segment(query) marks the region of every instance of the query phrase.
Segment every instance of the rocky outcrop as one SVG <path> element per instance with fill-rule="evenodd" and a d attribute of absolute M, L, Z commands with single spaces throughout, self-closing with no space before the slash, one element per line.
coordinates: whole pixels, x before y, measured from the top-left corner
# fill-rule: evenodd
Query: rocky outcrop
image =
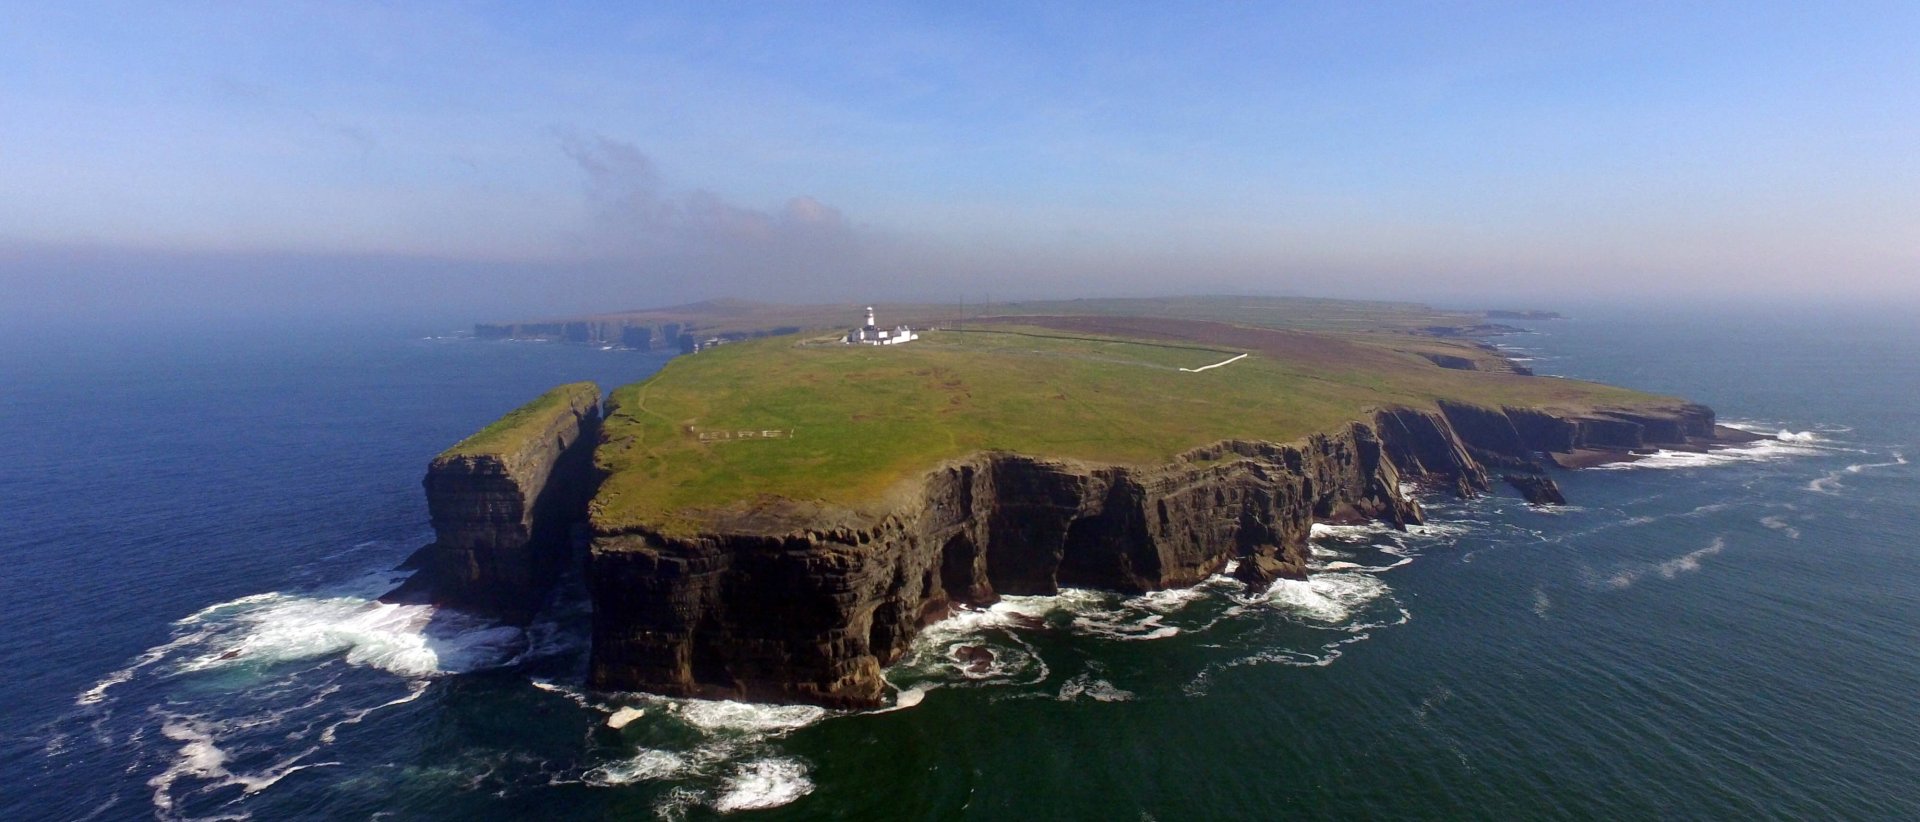
<path fill-rule="evenodd" d="M 520 622 L 528 621 L 571 556 L 571 530 L 585 519 L 586 506 L 597 485 L 591 453 L 598 440 L 600 391 L 593 383 L 577 383 L 555 389 L 482 433 L 433 460 L 423 481 L 436 538 L 410 560 L 419 570 L 392 597 L 422 599 Z"/>
<path fill-rule="evenodd" d="M 1507 474 L 1504 479 L 1515 488 L 1530 505 L 1566 505 L 1566 497 L 1553 479 L 1542 474 Z"/>

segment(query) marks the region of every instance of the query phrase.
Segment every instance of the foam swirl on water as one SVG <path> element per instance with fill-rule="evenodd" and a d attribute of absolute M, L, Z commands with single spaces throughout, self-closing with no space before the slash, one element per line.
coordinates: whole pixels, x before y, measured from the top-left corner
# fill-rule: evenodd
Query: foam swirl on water
<path fill-rule="evenodd" d="M 147 746 L 148 739 L 171 744 L 164 769 L 148 780 L 153 807 L 160 816 L 193 815 L 191 808 L 237 789 L 241 798 L 262 792 L 296 771 L 338 764 L 311 759 L 339 741 L 342 732 L 376 713 L 419 700 L 435 677 L 509 665 L 526 649 L 523 631 L 459 611 L 377 601 L 373 592 L 393 582 L 381 573 L 324 595 L 266 592 L 214 604 L 174 622 L 172 638 L 143 652 L 75 697 L 75 703 L 103 745 L 129 744 L 144 757 L 161 753 Z M 118 702 L 131 697 L 156 700 L 143 711 L 121 712 Z M 344 679 L 354 668 L 392 677 L 383 683 Z M 117 713 L 134 720 L 114 722 Z"/>

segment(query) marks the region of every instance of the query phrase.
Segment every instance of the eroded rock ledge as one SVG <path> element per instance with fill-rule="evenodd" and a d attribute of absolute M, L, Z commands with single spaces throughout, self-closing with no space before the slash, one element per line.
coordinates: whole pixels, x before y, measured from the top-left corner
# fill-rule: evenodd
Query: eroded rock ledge
<path fill-rule="evenodd" d="M 889 509 L 878 513 L 753 511 L 720 520 L 710 530 L 688 536 L 637 528 L 595 531 L 588 574 L 594 605 L 591 684 L 598 688 L 855 707 L 878 705 L 886 694 L 881 669 L 901 657 L 919 630 L 959 605 L 985 605 L 1006 594 L 1051 594 L 1064 585 L 1134 592 L 1192 585 L 1236 562 L 1234 575 L 1255 587 L 1305 572 L 1307 535 L 1313 522 L 1384 521 L 1400 527 L 1422 521 L 1420 507 L 1400 490 L 1404 481 L 1469 495 L 1489 489 L 1488 468 L 1533 476 L 1549 487 L 1542 463 L 1583 464 L 1652 447 L 1701 448 L 1732 432 L 1716 428 L 1712 409 L 1697 405 L 1559 415 L 1542 411 L 1441 402 L 1437 411 L 1397 408 L 1378 411 L 1345 429 L 1287 444 L 1227 440 L 1190 451 L 1167 465 L 1143 470 L 987 452 L 950 462 L 925 475 Z"/>

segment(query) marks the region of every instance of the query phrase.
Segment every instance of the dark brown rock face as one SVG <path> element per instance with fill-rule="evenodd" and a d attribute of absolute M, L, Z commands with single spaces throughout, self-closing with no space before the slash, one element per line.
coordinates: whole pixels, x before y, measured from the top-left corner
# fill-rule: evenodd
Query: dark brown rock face
<path fill-rule="evenodd" d="M 598 483 L 591 459 L 599 428 L 598 388 L 590 388 L 537 421 L 539 432 L 505 454 L 443 455 L 432 462 L 423 481 L 436 538 L 413 559 L 420 569 L 395 595 L 428 598 L 435 602 L 519 622 L 530 619 L 570 557 L 570 529 L 585 520 L 586 505 Z"/>
<path fill-rule="evenodd" d="M 1229 440 L 1200 448 L 1158 468 L 1100 466 L 1002 453 L 981 453 L 934 469 L 887 511 L 863 514 L 840 511 L 807 520 L 745 514 L 736 526 L 688 536 L 636 529 L 594 533 L 588 576 L 595 607 L 590 683 L 599 688 L 856 707 L 876 705 L 885 697 L 881 669 L 903 655 L 920 629 L 960 605 L 985 605 L 1005 594 L 1052 594 L 1064 586 L 1136 592 L 1192 585 L 1234 563 L 1234 576 L 1255 587 L 1306 574 L 1306 541 L 1313 522 L 1385 521 L 1400 526 L 1421 521 L 1421 509 L 1400 492 L 1403 479 L 1469 496 L 1489 489 L 1488 464 L 1523 469 L 1557 492 L 1536 461 L 1546 454 L 1582 448 L 1638 448 L 1713 436 L 1712 411 L 1697 405 L 1671 412 L 1598 413 L 1567 419 L 1536 411 L 1446 403 L 1436 410 L 1384 409 L 1344 430 L 1285 444 Z"/>
<path fill-rule="evenodd" d="M 1306 534 L 1315 520 L 1419 522 L 1420 509 L 1398 493 L 1400 477 L 1369 426 L 1356 424 L 1336 435 L 1316 436 L 1296 445 L 1227 441 L 1191 452 L 1172 465 L 1150 470 L 1084 465 L 994 452 L 946 465 L 928 475 L 914 500 L 864 527 L 771 534 L 719 533 L 682 538 L 644 532 L 596 534 L 589 576 L 595 604 L 592 675 L 595 686 L 677 694 L 861 706 L 877 704 L 885 693 L 880 671 L 904 652 L 919 629 L 959 604 L 987 605 L 1002 594 L 1052 594 L 1066 585 L 1138 592 L 1195 584 L 1239 558 L 1242 577 L 1262 584 L 1279 575 L 1304 576 Z"/>

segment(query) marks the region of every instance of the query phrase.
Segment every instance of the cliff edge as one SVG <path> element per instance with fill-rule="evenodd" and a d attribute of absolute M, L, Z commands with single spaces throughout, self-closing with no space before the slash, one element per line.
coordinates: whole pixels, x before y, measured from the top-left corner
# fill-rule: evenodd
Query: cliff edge
<path fill-rule="evenodd" d="M 599 387 L 589 381 L 558 386 L 434 458 L 423 480 L 435 539 L 409 560 L 418 572 L 390 596 L 424 600 L 523 623 L 532 617 L 571 555 L 571 528 L 585 520 L 586 506 L 596 485 L 591 452 L 598 440 L 601 420 Z"/>
<path fill-rule="evenodd" d="M 1421 523 L 1411 487 L 1471 497 L 1501 478 L 1539 505 L 1562 499 L 1549 471 L 1635 457 L 1652 449 L 1703 449 L 1743 435 L 1717 427 L 1708 407 L 1596 383 L 1533 376 L 1485 350 L 1417 335 L 1306 332 L 1195 319 L 1042 315 L 926 334 L 909 346 L 849 346 L 828 335 L 746 340 L 671 361 L 649 380 L 617 389 L 597 416 L 598 388 L 584 384 L 559 388 L 435 459 L 426 481 L 437 539 L 422 552 L 420 584 L 439 601 L 525 620 L 569 557 L 568 526 L 584 523 L 593 621 L 590 686 L 690 696 L 869 707 L 887 700 L 883 670 L 907 652 L 920 629 L 957 609 L 1078 586 L 1134 593 L 1191 585 L 1225 572 L 1254 589 L 1306 575 L 1314 523 Z"/>
<path fill-rule="evenodd" d="M 689 534 L 636 527 L 595 529 L 589 578 L 595 607 L 591 673 L 593 687 L 691 696 L 868 707 L 885 702 L 884 668 L 905 654 L 918 630 L 960 606 L 984 606 L 1007 594 L 1053 594 L 1066 585 L 1137 593 L 1191 585 L 1224 570 L 1257 589 L 1280 577 L 1305 577 L 1309 531 L 1315 522 L 1418 524 L 1423 512 L 1401 490 L 1407 482 L 1467 495 L 1487 491 L 1489 465 L 1524 472 L 1542 487 L 1553 487 L 1540 462 L 1561 453 L 1702 447 L 1716 436 L 1712 410 L 1693 404 L 1559 416 L 1526 408 L 1492 408 L 1453 402 L 1432 409 L 1384 408 L 1337 431 L 1286 444 L 1232 439 L 1186 452 L 1169 464 L 1145 469 L 988 451 L 947 463 L 889 494 L 891 507 L 867 511 L 767 499 Z"/>

